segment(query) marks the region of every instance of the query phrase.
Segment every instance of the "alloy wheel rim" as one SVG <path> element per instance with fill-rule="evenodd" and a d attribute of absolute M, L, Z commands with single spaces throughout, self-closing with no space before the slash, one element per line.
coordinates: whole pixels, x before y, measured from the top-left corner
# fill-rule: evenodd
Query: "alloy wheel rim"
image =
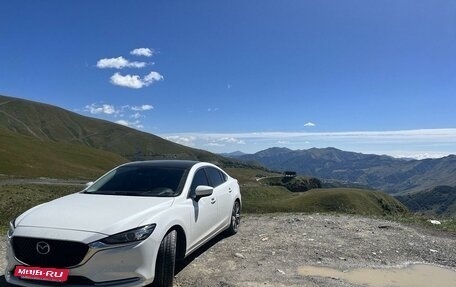
<path fill-rule="evenodd" d="M 233 228 L 236 232 L 238 229 L 238 227 L 240 223 L 240 208 L 238 203 L 236 202 L 234 207 L 233 209 L 232 218 L 232 222 Z"/>

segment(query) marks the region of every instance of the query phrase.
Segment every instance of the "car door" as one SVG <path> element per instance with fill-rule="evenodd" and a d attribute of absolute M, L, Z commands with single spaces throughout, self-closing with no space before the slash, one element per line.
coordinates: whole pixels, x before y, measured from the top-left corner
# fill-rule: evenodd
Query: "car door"
<path fill-rule="evenodd" d="M 212 195 L 196 199 L 192 199 L 193 211 L 191 214 L 191 225 L 190 235 L 191 233 L 190 245 L 194 246 L 198 245 L 214 233 L 217 226 L 217 218 L 218 214 L 217 207 L 218 203 L 214 192 Z M 203 185 L 210 186 L 205 170 L 202 168 L 197 170 L 193 178 L 189 193 L 193 194 L 197 186 Z"/>
<path fill-rule="evenodd" d="M 218 219 L 217 224 L 219 228 L 227 225 L 230 221 L 233 202 L 232 196 L 231 192 L 232 192 L 230 185 L 227 181 L 227 177 L 224 173 L 217 169 L 213 167 L 207 167 L 206 172 L 209 178 L 211 184 L 214 188 L 214 193 L 218 202 Z"/>

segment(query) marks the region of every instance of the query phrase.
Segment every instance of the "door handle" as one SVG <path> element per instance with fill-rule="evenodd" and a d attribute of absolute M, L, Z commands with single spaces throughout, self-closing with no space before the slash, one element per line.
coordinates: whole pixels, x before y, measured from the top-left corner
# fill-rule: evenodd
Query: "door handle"
<path fill-rule="evenodd" d="M 216 199 L 215 198 L 211 198 L 211 204 L 215 204 L 216 203 Z"/>

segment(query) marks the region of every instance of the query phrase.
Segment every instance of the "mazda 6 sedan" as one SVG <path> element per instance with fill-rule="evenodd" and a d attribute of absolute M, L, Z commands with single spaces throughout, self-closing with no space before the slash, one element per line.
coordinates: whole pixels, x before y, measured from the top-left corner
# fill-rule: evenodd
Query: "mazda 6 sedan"
<path fill-rule="evenodd" d="M 190 161 L 145 161 L 124 164 L 108 172 L 84 190 L 37 206 L 27 211 L 11 222 L 7 237 L 7 265 L 4 278 L 10 283 L 21 286 L 120 286 L 124 287 L 143 286 L 172 286 L 176 261 L 184 258 L 219 233 L 224 232 L 230 235 L 237 233 L 240 220 L 241 198 L 238 182 L 217 166 L 209 163 Z"/>

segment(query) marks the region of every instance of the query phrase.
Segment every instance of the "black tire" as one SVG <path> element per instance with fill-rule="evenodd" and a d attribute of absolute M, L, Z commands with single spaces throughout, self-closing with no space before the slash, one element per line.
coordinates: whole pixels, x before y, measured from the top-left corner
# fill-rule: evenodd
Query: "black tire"
<path fill-rule="evenodd" d="M 175 269 L 176 255 L 176 247 L 177 233 L 174 229 L 165 236 L 160 245 L 158 254 L 157 256 L 155 272 L 155 277 L 152 287 L 173 287 L 173 282 Z"/>
<path fill-rule="evenodd" d="M 238 232 L 240 221 L 240 214 L 241 210 L 239 201 L 235 201 L 234 205 L 233 206 L 230 225 L 226 231 L 226 234 L 230 236 L 235 234 Z"/>

